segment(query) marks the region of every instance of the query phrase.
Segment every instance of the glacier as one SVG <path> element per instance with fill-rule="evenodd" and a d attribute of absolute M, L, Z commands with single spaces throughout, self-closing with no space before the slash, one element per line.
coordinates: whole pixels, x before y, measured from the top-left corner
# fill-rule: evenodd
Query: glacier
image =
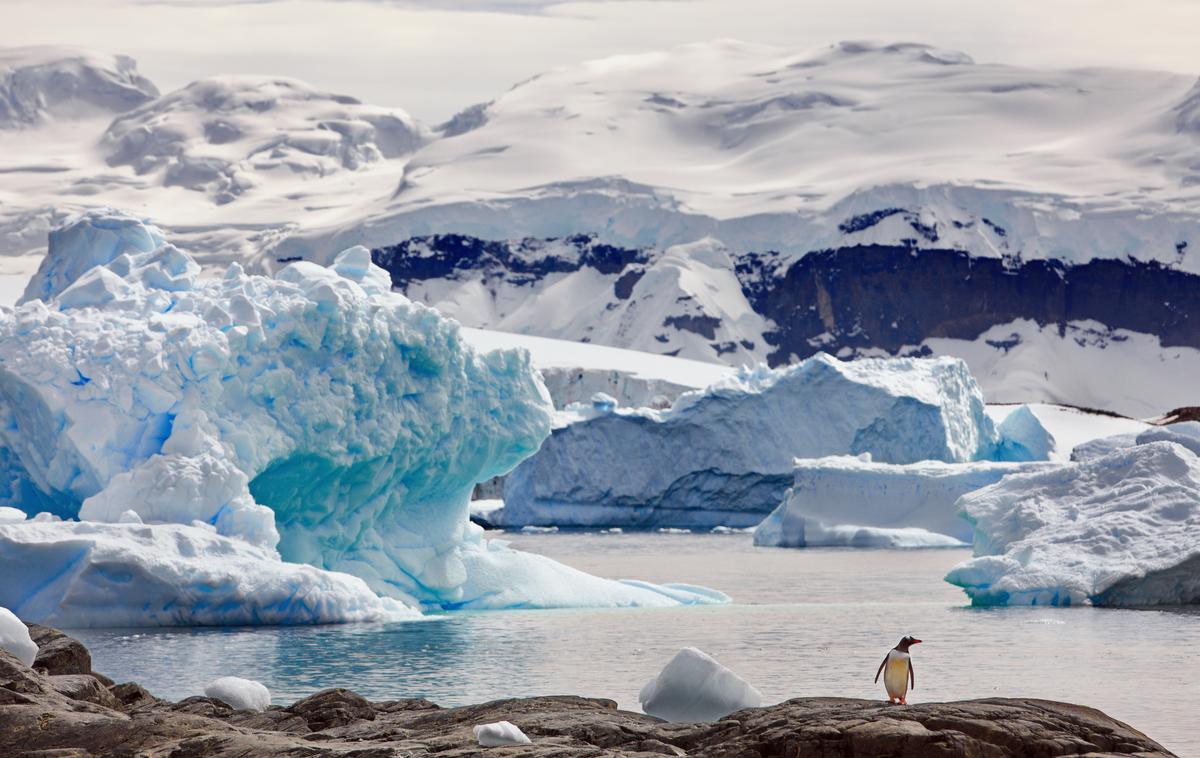
<path fill-rule="evenodd" d="M 993 485 L 963 496 L 958 504 L 974 527 L 974 557 L 952 568 L 945 580 L 964 589 L 974 605 L 1124 606 L 1128 607 L 1200 603 L 1200 456 L 1175 442 L 1157 441 L 1116 450 L 1086 461 L 1066 464 L 1046 471 L 1014 474 Z"/>
<path fill-rule="evenodd" d="M 786 547 L 827 546 L 872 546 L 919 547 L 960 545 L 971 542 L 974 527 L 960 515 L 956 503 L 961 495 L 998 482 L 1008 474 L 1042 470 L 1059 465 L 1051 462 L 1023 462 L 983 461 L 952 463 L 931 460 L 901 465 L 875 462 L 852 456 L 836 456 L 795 461 L 793 484 L 778 507 L 754 530 L 755 545 Z"/>
<path fill-rule="evenodd" d="M 382 596 L 420 608 L 669 604 L 720 600 L 718 592 L 594 580 L 588 597 L 576 571 L 487 542 L 467 518 L 468 498 L 475 483 L 506 472 L 538 448 L 550 429 L 552 406 L 526 352 L 477 352 L 465 344 L 457 324 L 390 291 L 387 276 L 361 247 L 344 250 L 329 267 L 296 261 L 271 278 L 246 274 L 236 262 L 220 278 L 206 279 L 190 256 L 164 242 L 146 251 L 158 232 L 134 216 L 106 209 L 75 216 L 59 230 L 32 292 L 57 292 L 0 314 L 0 478 L 19 509 L 111 526 L 85 550 L 69 531 L 79 526 L 6 525 L 8 555 L 51 542 L 79 556 L 115 549 L 153 525 L 207 525 L 218 537 L 241 541 L 287 562 L 356 575 Z M 171 580 L 172 557 L 165 553 L 146 570 L 149 584 Z M 6 604 L 34 603 L 40 582 L 30 575 Z M 137 623 L 205 623 L 144 612 Z M 35 615 L 49 619 L 56 610 L 46 602 Z M 89 578 L 108 569 L 96 558 Z M 139 575 L 131 565 L 115 574 Z M 226 547 L 198 551 L 211 557 Z"/>
<path fill-rule="evenodd" d="M 964 462 L 994 456 L 1001 439 L 986 412 L 979 388 L 962 362 L 955 359 L 881 359 L 843 362 L 823 354 L 787 368 L 745 370 L 701 390 L 680 395 L 669 410 L 624 409 L 607 404 L 572 406 L 559 415 L 556 427 L 537 453 L 519 465 L 504 482 L 504 508 L 493 514 L 494 523 L 504 526 L 555 525 L 562 527 L 672 527 L 677 528 L 752 527 L 778 505 L 792 478 L 794 458 L 869 453 L 876 460 L 901 464 L 927 459 Z"/>

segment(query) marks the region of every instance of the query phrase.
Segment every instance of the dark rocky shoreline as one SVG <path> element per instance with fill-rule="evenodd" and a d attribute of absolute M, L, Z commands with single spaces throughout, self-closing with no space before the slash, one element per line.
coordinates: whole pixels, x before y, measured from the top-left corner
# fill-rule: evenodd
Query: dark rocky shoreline
<path fill-rule="evenodd" d="M 618 710 L 612 701 L 570 696 L 513 699 L 447 709 L 421 699 L 370 702 L 346 689 L 328 689 L 285 707 L 274 706 L 263 712 L 237 711 L 208 697 L 191 697 L 177 703 L 160 700 L 135 683 L 118 684 L 91 670 L 90 654 L 81 643 L 55 630 L 34 625 L 30 633 L 40 650 L 32 670 L 0 650 L 0 756 L 33 758 L 255 756 L 341 756 L 367 758 L 438 755 L 448 758 L 480 754 L 550 756 L 658 755 L 731 757 L 814 756 L 1005 758 L 1067 756 L 1172 756 L 1169 752 L 1133 728 L 1088 707 L 1041 700 L 997 698 L 899 707 L 876 701 L 836 698 L 802 698 L 767 707 L 740 711 L 714 724 L 669 724 L 649 716 Z M 514 722 L 534 741 L 532 745 L 481 749 L 472 735 L 472 726 L 502 720 Z"/>

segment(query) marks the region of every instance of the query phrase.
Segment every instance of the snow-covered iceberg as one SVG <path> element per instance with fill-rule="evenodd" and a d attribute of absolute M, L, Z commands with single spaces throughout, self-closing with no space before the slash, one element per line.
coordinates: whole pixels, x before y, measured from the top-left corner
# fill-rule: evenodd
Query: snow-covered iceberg
<path fill-rule="evenodd" d="M 1085 462 L 1067 464 L 1047 471 L 1012 475 L 993 485 L 964 496 L 958 503 L 975 527 L 974 557 L 952 569 L 945 580 L 963 588 L 975 605 L 1046 605 L 1151 606 L 1200 602 L 1200 460 L 1194 452 L 1173 442 L 1152 442 L 1115 451 Z"/>
<path fill-rule="evenodd" d="M 118 525 L 108 538 L 75 549 L 78 557 L 132 538 L 144 523 L 210 525 L 220 537 L 236 539 L 288 561 L 357 575 L 375 592 L 417 607 L 474 607 L 711 602 L 714 594 L 595 580 L 597 595 L 565 592 L 580 573 L 488 543 L 466 517 L 473 484 L 506 471 L 535 450 L 549 432 L 552 408 L 526 352 L 502 350 L 479 354 L 464 343 L 457 324 L 390 291 L 387 274 L 372 265 L 366 248 L 346 249 L 328 268 L 300 261 L 284 267 L 275 278 L 248 275 L 235 263 L 221 279 L 202 279 L 195 261 L 169 244 L 155 244 L 157 231 L 126 215 L 105 209 L 73 218 L 55 237 L 35 293 L 49 293 L 0 316 L 0 478 L 17 508 Z M 13 556 L 37 543 L 70 543 L 60 525 L 44 536 L 27 523 L 10 526 L 5 550 Z M 27 575 L 8 605 L 28 604 L 54 574 Z M 166 560 L 154 564 L 152 580 L 170 568 Z M 128 561 L 118 569 L 116 573 L 137 573 Z M 79 253 L 87 266 L 63 260 Z"/>
<path fill-rule="evenodd" d="M 963 494 L 995 483 L 1008 474 L 1042 469 L 1059 464 L 1044 462 L 1008 462 L 982 461 L 959 463 L 924 461 L 908 464 L 879 463 L 852 456 L 837 456 L 796 460 L 793 483 L 782 503 L 755 529 L 754 541 L 756 545 L 787 547 L 824 546 L 863 546 L 918 547 L 958 545 L 972 541 L 972 525 L 960 515 L 956 502 Z"/>
<path fill-rule="evenodd" d="M 794 458 L 866 453 L 879 461 L 903 464 L 926 459 L 961 462 L 994 456 L 1000 438 L 985 411 L 981 392 L 964 363 L 956 359 L 869 359 L 846 363 L 823 354 L 788 368 L 748 370 L 698 391 L 681 395 L 669 410 L 623 409 L 597 405 L 574 408 L 536 454 L 516 468 L 504 485 L 505 508 L 493 517 L 504 526 L 540 525 L 704 528 L 753 526 L 778 505 L 791 482 Z"/>
<path fill-rule="evenodd" d="M 236 538 L 224 537 L 207 525 L 160 524 L 144 525 L 45 520 L 0 524 L 0 604 L 9 607 L 23 619 L 67 628 L 200 625 L 301 624 L 399 620 L 417 617 L 418 612 L 390 598 L 381 598 L 358 577 L 282 561 L 275 551 Z"/>
<path fill-rule="evenodd" d="M 1160 441 L 1175 442 L 1200 455 L 1200 422 L 1189 421 L 1169 425 L 1152 427 L 1138 433 L 1127 433 L 1091 440 L 1075 447 L 1071 454 L 1071 460 L 1079 462 L 1089 461 L 1120 449 Z"/>

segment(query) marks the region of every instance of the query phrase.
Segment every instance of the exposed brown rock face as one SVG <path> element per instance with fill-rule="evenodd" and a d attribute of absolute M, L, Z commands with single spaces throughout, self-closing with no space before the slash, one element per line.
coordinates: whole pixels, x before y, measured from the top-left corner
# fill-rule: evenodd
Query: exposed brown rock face
<path fill-rule="evenodd" d="M 706 724 L 667 724 L 649 716 L 617 710 L 613 701 L 569 696 L 516 699 L 445 709 L 421 699 L 371 702 L 345 689 L 327 689 L 287 707 L 272 707 L 263 712 L 235 711 L 219 701 L 195 696 L 174 704 L 157 699 L 135 684 L 108 685 L 89 671 L 48 675 L 28 668 L 0 650 L 0 755 L 7 756 L 232 756 L 345 756 L 378 758 L 437 754 L 449 758 L 487 753 L 569 758 L 588 756 L 702 756 L 740 758 L 777 756 L 868 757 L 1036 758 L 1071 755 L 1164 757 L 1172 754 L 1132 728 L 1088 707 L 1031 699 L 991 699 L 900 707 L 872 701 L 834 698 L 802 698 L 769 707 L 743 710 L 719 722 Z M 477 746 L 471 727 L 500 720 L 513 721 L 534 741 L 532 745 L 484 749 Z"/>

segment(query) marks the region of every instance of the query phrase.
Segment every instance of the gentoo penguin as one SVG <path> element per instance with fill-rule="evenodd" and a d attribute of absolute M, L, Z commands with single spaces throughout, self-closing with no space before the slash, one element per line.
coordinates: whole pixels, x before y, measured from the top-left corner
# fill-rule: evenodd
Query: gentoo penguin
<path fill-rule="evenodd" d="M 875 677 L 875 682 L 878 683 L 880 674 L 883 673 L 885 686 L 889 699 L 889 703 L 895 703 L 898 699 L 899 704 L 905 705 L 910 679 L 915 690 L 915 676 L 909 651 L 910 646 L 922 641 L 911 636 L 905 636 L 887 655 L 881 664 Z"/>

